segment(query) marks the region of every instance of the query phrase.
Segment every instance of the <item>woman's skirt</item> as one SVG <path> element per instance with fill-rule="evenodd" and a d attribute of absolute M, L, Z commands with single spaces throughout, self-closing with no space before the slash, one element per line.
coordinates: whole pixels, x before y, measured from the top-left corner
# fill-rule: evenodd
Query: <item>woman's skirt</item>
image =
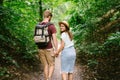
<path fill-rule="evenodd" d="M 72 46 L 67 48 L 66 49 L 65 47 L 61 53 L 61 72 L 64 73 L 73 73 L 75 63 L 76 57 L 76 52 L 74 47 Z"/>

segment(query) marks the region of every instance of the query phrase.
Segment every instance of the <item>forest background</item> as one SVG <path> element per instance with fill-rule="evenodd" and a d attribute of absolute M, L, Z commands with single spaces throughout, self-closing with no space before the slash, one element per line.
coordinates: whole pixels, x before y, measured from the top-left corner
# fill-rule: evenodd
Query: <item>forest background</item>
<path fill-rule="evenodd" d="M 86 70 L 85 72 L 90 77 L 85 80 L 116 80 L 120 79 L 120 1 L 118 0 L 0 0 L 0 79 L 4 80 L 11 79 L 16 76 L 20 76 L 19 75 L 15 73 L 20 71 L 19 70 L 23 69 L 34 70 L 35 67 L 38 62 L 37 53 L 37 48 L 33 40 L 34 28 L 37 23 L 42 20 L 42 12 L 47 9 L 51 10 L 53 14 L 53 17 L 52 22 L 56 24 L 55 25 L 58 31 L 57 36 L 59 40 L 59 29 L 58 22 L 64 20 L 68 21 L 69 23 L 74 36 L 75 45 L 77 53 L 77 63 L 78 61 L 80 66 L 81 65 L 86 66 Z M 92 75 L 90 74 L 88 73 L 92 73 Z"/>

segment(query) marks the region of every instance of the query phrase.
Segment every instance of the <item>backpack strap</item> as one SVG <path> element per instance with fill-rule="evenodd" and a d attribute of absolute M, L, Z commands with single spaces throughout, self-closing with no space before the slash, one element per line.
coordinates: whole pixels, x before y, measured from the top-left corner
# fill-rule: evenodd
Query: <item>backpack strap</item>
<path fill-rule="evenodd" d="M 42 22 L 38 23 L 37 26 L 35 27 L 34 36 L 36 35 L 37 26 L 39 26 L 39 24 L 42 25 Z M 49 25 L 52 25 L 54 23 L 48 22 L 45 24 L 46 25 L 45 27 L 48 27 Z M 43 24 L 44 25 L 44 24 Z M 43 32 L 42 32 L 43 33 Z"/>
<path fill-rule="evenodd" d="M 47 26 L 54 24 L 50 22 L 48 22 L 47 24 L 46 22 L 46 27 L 49 27 Z"/>

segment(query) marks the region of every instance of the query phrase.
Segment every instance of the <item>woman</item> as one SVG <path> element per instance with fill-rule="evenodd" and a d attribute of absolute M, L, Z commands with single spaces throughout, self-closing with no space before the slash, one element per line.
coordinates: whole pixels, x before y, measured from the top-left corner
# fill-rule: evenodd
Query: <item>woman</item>
<path fill-rule="evenodd" d="M 56 52 L 56 56 L 58 56 L 61 51 L 61 65 L 62 79 L 65 80 L 73 80 L 73 72 L 75 63 L 76 55 L 75 49 L 74 46 L 72 33 L 70 31 L 69 25 L 66 21 L 63 21 L 59 22 L 59 23 L 61 35 L 61 44 L 59 48 Z"/>

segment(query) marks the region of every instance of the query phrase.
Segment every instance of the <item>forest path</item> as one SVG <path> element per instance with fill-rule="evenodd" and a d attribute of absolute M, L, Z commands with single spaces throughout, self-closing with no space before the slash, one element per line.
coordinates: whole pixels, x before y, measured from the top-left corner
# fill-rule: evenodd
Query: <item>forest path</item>
<path fill-rule="evenodd" d="M 60 68 L 60 55 L 57 58 L 55 58 L 55 70 L 53 74 L 52 80 L 61 80 L 61 74 L 60 74 L 60 70 L 61 68 Z M 80 68 L 80 65 L 77 64 L 75 65 L 74 74 L 73 75 L 74 75 L 74 79 L 73 80 L 83 80 L 82 76 L 83 76 L 82 69 Z M 44 78 L 43 78 L 43 73 L 40 74 L 40 79 L 38 79 L 38 80 L 44 80 Z M 37 80 L 37 79 L 36 80 Z"/>
<path fill-rule="evenodd" d="M 33 71 L 24 71 L 22 70 L 20 75 L 13 78 L 14 79 L 8 79 L 11 80 L 44 80 L 43 65 L 42 67 L 41 63 L 39 63 L 38 66 L 35 66 Z M 85 75 L 83 74 L 84 70 L 82 65 L 79 64 L 81 63 L 76 63 L 76 64 L 74 68 L 74 74 L 73 72 L 74 79 L 72 80 L 83 80 L 83 77 L 87 75 Z M 53 75 L 52 80 L 61 80 L 61 77 L 60 70 L 61 72 L 60 68 L 61 70 L 60 65 L 60 55 L 56 58 L 55 59 L 55 69 Z M 0 79 L 0 80 L 4 80 L 5 79 Z M 15 74 L 20 74 L 18 73 L 17 73 Z"/>

